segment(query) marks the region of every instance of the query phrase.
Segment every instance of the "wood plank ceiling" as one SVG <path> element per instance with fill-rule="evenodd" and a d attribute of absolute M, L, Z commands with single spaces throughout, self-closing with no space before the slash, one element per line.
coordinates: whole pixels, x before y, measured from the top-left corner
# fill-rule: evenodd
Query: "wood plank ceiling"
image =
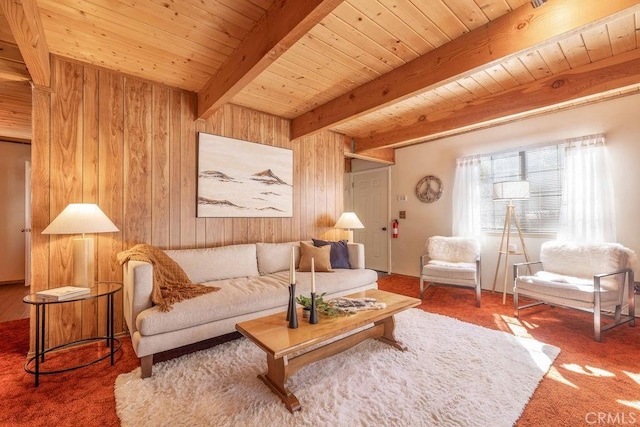
<path fill-rule="evenodd" d="M 109 0 L 21 0 L 22 4 L 36 6 L 49 53 L 199 93 L 199 116 L 206 117 L 227 102 L 292 120 L 292 139 L 326 129 L 348 135 L 353 142 L 345 154 L 393 161 L 392 149 L 533 114 L 638 91 L 640 83 L 640 7 L 637 0 L 551 0 L 536 9 L 528 0 L 317 0 L 294 1 L 274 0 Z M 18 58 L 15 37 L 0 17 L 0 109 L 5 109 L 5 86 L 12 78 L 24 87 L 24 63 Z M 0 136 L 8 118 L 0 114 Z"/>
<path fill-rule="evenodd" d="M 24 61 L 3 12 L 0 7 L 0 140 L 28 142 L 31 138 L 31 92 L 29 82 L 30 76 Z"/>

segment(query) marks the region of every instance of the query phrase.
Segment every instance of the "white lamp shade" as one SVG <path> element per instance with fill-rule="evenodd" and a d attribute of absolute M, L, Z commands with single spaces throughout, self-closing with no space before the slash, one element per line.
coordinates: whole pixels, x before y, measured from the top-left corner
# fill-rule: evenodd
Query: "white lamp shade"
<path fill-rule="evenodd" d="M 44 234 L 75 234 L 92 233 L 115 232 L 119 231 L 117 227 L 112 222 L 96 204 L 78 203 L 71 203 L 41 232 Z"/>
<path fill-rule="evenodd" d="M 513 181 L 511 182 L 499 182 L 493 184 L 493 200 L 505 200 L 528 199 L 530 196 L 529 181 Z"/>
<path fill-rule="evenodd" d="M 340 217 L 333 228 L 346 229 L 361 229 L 365 227 L 354 212 L 344 212 Z"/>

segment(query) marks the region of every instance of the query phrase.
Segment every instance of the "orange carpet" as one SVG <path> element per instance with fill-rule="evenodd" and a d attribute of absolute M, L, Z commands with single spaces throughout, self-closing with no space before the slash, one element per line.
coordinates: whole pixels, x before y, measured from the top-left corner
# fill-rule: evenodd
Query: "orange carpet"
<path fill-rule="evenodd" d="M 634 328 L 624 325 L 603 333 L 603 340 L 600 344 L 592 339 L 592 322 L 589 314 L 571 310 L 543 306 L 529 309 L 523 312 L 520 319 L 514 319 L 511 299 L 507 297 L 507 304 L 502 306 L 502 295 L 484 291 L 482 297 L 482 308 L 475 308 L 475 296 L 471 291 L 437 286 L 427 291 L 421 308 L 427 311 L 442 314 L 490 328 L 502 330 L 521 336 L 529 335 L 538 340 L 561 348 L 560 354 L 534 394 L 517 425 L 521 426 L 640 425 L 640 324 Z M 116 365 L 110 366 L 107 360 L 79 370 L 56 375 L 42 376 L 40 387 L 34 388 L 33 376 L 24 372 L 25 356 L 28 350 L 28 320 L 22 320 L 0 324 L 0 400 L 2 408 L 0 412 L 0 426 L 71 426 L 84 425 L 118 426 L 119 422 L 115 410 L 113 387 L 116 377 L 121 373 L 129 372 L 139 365 L 128 338 L 124 338 L 122 348 L 116 355 Z M 417 278 L 393 275 L 378 280 L 380 289 L 417 297 L 419 286 Z M 47 367 L 64 366 L 90 357 L 95 350 L 90 347 L 86 349 L 70 349 L 52 354 L 47 361 Z M 162 354 L 160 360 L 174 357 L 238 336 L 234 335 Z"/>
<path fill-rule="evenodd" d="M 427 311 L 445 315 L 489 328 L 506 331 L 519 336 L 530 336 L 539 341 L 559 347 L 561 351 L 549 372 L 541 382 L 517 424 L 519 426 L 596 426 L 640 425 L 640 319 L 636 319 L 636 327 L 630 327 L 627 323 L 602 333 L 602 342 L 593 341 L 592 314 L 569 309 L 540 306 L 522 310 L 518 319 L 513 316 L 513 300 L 508 294 L 506 305 L 502 305 L 502 294 L 482 291 L 482 308 L 475 307 L 475 295 L 472 291 L 447 287 L 430 287 L 425 293 L 421 308 Z M 419 282 L 417 278 L 395 275 L 379 280 L 379 288 L 415 297 L 419 297 Z"/>

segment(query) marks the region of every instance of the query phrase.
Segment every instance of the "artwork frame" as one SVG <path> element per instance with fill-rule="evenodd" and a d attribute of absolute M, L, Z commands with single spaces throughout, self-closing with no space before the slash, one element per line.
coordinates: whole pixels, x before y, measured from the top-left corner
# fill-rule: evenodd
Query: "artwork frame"
<path fill-rule="evenodd" d="M 293 216 L 293 149 L 279 147 L 199 132 L 198 138 L 197 197 L 196 217 L 249 218 L 285 218 Z"/>

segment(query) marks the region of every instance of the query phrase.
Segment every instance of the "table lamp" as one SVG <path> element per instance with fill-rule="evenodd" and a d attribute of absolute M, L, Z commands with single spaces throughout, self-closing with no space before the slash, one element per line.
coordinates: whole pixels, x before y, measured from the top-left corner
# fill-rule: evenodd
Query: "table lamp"
<path fill-rule="evenodd" d="M 76 286 L 91 287 L 95 279 L 94 250 L 94 237 L 86 237 L 84 233 L 92 233 L 115 232 L 120 231 L 96 204 L 82 203 L 71 203 L 43 230 L 42 234 L 82 234 L 82 237 L 72 239 L 73 257 L 73 271 L 72 284 Z"/>
<path fill-rule="evenodd" d="M 354 212 L 344 212 L 340 217 L 333 228 L 346 229 L 348 234 L 348 242 L 351 243 L 353 242 L 353 233 L 352 229 L 361 229 L 365 227 Z"/>

